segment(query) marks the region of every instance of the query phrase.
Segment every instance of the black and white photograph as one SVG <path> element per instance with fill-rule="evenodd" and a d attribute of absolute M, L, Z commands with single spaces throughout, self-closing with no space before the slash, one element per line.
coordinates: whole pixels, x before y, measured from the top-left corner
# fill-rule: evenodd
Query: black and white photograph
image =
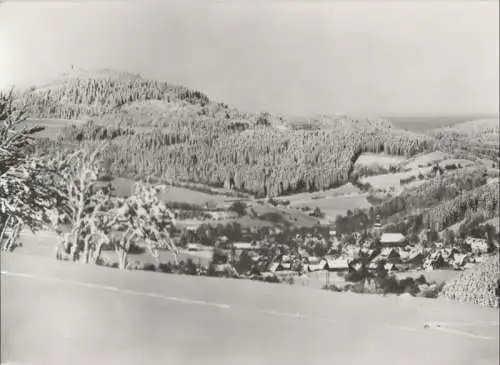
<path fill-rule="evenodd" d="M 500 247 L 499 0 L 0 0 L 0 365 L 500 365 Z"/>

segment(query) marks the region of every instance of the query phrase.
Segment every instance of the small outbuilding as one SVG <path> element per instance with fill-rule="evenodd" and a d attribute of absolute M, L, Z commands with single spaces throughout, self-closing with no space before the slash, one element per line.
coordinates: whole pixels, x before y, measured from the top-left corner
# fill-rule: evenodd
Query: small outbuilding
<path fill-rule="evenodd" d="M 253 250 L 257 248 L 256 246 L 249 242 L 234 242 L 233 245 L 234 249 L 239 250 Z"/>
<path fill-rule="evenodd" d="M 186 248 L 187 251 L 199 251 L 203 249 L 203 247 L 197 243 L 187 243 Z"/>

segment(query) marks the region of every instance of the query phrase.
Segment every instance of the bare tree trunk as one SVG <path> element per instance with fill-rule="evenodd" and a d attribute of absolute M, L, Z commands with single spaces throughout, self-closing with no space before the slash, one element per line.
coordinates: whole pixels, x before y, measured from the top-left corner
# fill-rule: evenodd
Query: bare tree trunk
<path fill-rule="evenodd" d="M 83 259 L 85 264 L 88 264 L 89 262 L 89 258 L 90 254 L 89 249 L 90 251 L 90 240 L 92 239 L 92 235 L 89 234 L 86 238 L 85 236 L 84 244 Z"/>
<path fill-rule="evenodd" d="M 67 251 L 69 243 L 69 236 L 65 233 L 63 232 L 58 235 L 58 242 L 56 246 L 56 259 L 58 260 L 62 260 L 67 258 Z"/>
<path fill-rule="evenodd" d="M 152 256 L 154 257 L 156 265 L 156 268 L 159 269 L 160 267 L 160 262 L 159 253 L 157 252 L 153 253 L 152 251 Z"/>
<path fill-rule="evenodd" d="M 127 260 L 128 252 L 128 246 L 127 241 L 128 243 L 129 239 L 120 239 L 119 243 L 115 245 L 115 249 L 118 257 L 118 260 L 119 268 L 123 270 L 126 269 Z"/>
<path fill-rule="evenodd" d="M 72 262 L 73 261 L 77 261 L 78 257 L 79 243 L 80 233 L 80 229 L 78 226 L 74 228 L 69 237 L 71 237 L 70 244 L 71 242 L 71 249 L 70 254 Z"/>
<path fill-rule="evenodd" d="M 128 254 L 127 251 L 124 250 L 122 253 L 121 264 L 122 269 L 126 269 L 127 267 L 128 258 Z"/>
<path fill-rule="evenodd" d="M 99 240 L 96 247 L 95 251 L 93 253 L 92 258 L 92 262 L 93 264 L 97 264 L 100 257 L 102 251 L 102 247 L 104 243 L 104 241 L 103 240 Z"/>
<path fill-rule="evenodd" d="M 127 267 L 127 253 L 122 247 L 119 251 L 118 257 L 119 259 L 119 268 L 123 270 L 125 270 Z"/>
<path fill-rule="evenodd" d="M 64 256 L 63 253 L 65 253 L 65 246 L 63 241 L 61 240 L 57 243 L 56 250 L 56 260 L 62 260 Z"/>
<path fill-rule="evenodd" d="M 155 246 L 153 242 L 149 241 L 149 243 L 147 240 L 146 244 L 150 253 L 153 257 L 155 260 L 156 264 L 156 268 L 159 269 L 160 265 L 159 249 Z"/>
<path fill-rule="evenodd" d="M 19 235 L 21 228 L 22 225 L 21 222 L 17 222 L 15 226 L 13 228 L 10 236 L 7 240 L 7 242 L 5 246 L 5 251 L 10 251 L 13 246 Z"/>
<path fill-rule="evenodd" d="M 2 223 L 0 227 L 1 228 L 0 237 L 0 249 L 1 251 L 5 251 L 5 249 L 3 243 L 3 239 L 7 229 L 10 222 L 11 217 L 9 216 L 5 217 L 7 218 L 2 218 L 2 222 L 0 222 L 1 223 Z"/>
<path fill-rule="evenodd" d="M 178 266 L 179 262 L 178 264 L 178 257 L 177 252 L 174 251 L 173 253 L 173 257 L 175 266 Z"/>

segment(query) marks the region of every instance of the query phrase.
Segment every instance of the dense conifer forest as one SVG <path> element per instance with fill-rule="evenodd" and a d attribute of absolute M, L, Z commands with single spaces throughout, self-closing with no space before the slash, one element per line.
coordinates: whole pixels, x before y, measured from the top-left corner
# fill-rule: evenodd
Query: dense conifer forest
<path fill-rule="evenodd" d="M 384 152 L 390 154 L 410 156 L 432 148 L 432 139 L 426 136 L 394 129 L 387 121 L 376 119 L 351 120 L 347 119 L 332 119 L 328 129 L 322 130 L 298 127 L 292 128 L 276 128 L 273 124 L 277 119 L 267 113 L 253 115 L 229 109 L 225 104 L 212 102 L 203 93 L 161 82 L 135 78 L 120 81 L 108 79 L 69 80 L 60 87 L 37 90 L 24 94 L 22 99 L 32 117 L 73 119 L 84 118 L 97 118 L 97 123 L 91 122 L 78 127 L 69 127 L 59 136 L 59 147 L 68 143 L 92 143 L 98 140 L 110 140 L 107 156 L 107 165 L 110 174 L 128 176 L 152 176 L 172 180 L 198 182 L 216 186 L 225 186 L 262 196 L 274 196 L 306 191 L 315 191 L 337 186 L 348 181 L 355 161 L 362 152 Z M 177 109 L 187 107 L 197 111 L 194 117 L 183 120 L 176 118 L 169 120 L 168 115 L 156 123 L 158 127 L 136 134 L 131 127 L 119 123 L 104 125 L 102 117 L 118 114 L 126 104 L 147 102 L 152 100 L 161 101 L 166 104 L 177 103 Z"/>

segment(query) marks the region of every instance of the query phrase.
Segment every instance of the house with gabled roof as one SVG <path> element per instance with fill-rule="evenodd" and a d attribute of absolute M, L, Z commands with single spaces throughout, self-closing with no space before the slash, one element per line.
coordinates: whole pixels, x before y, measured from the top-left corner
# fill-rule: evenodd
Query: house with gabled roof
<path fill-rule="evenodd" d="M 266 271 L 273 273 L 274 272 L 278 271 L 283 270 L 281 263 L 277 262 L 273 262 L 269 264 Z"/>
<path fill-rule="evenodd" d="M 379 255 L 377 257 L 384 259 L 389 262 L 397 263 L 401 261 L 401 258 L 399 253 L 398 250 L 392 247 L 383 247 Z"/>
<path fill-rule="evenodd" d="M 347 258 L 343 257 L 336 258 L 327 256 L 323 258 L 324 265 L 323 268 L 330 271 L 347 271 L 349 268 L 349 262 Z"/>
<path fill-rule="evenodd" d="M 406 245 L 407 241 L 405 236 L 403 234 L 399 233 L 383 233 L 380 239 L 380 243 L 384 246 L 402 246 Z"/>
<path fill-rule="evenodd" d="M 318 271 L 323 270 L 325 266 L 325 262 L 323 259 L 316 257 L 310 257 L 308 261 L 307 268 L 309 272 Z"/>

